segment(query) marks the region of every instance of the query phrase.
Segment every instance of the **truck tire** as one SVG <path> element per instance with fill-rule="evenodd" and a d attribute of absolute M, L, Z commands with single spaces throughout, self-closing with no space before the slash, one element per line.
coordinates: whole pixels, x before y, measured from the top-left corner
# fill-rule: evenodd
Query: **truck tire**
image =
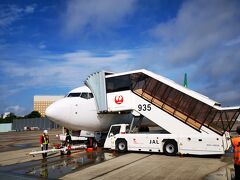
<path fill-rule="evenodd" d="M 168 140 L 164 143 L 163 150 L 165 155 L 171 156 L 176 155 L 176 154 L 178 151 L 178 149 L 176 141 L 172 140 Z"/>
<path fill-rule="evenodd" d="M 118 152 L 123 153 L 127 151 L 127 143 L 125 139 L 120 139 L 116 141 L 116 148 Z"/>

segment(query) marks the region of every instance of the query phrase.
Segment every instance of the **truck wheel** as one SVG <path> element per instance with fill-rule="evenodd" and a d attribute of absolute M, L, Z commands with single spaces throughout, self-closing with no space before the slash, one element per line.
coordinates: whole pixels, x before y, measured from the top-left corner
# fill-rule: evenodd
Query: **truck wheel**
<path fill-rule="evenodd" d="M 178 152 L 177 143 L 175 141 L 171 140 L 167 140 L 164 144 L 163 149 L 164 153 L 169 156 L 177 155 L 175 154 Z"/>
<path fill-rule="evenodd" d="M 127 151 L 127 143 L 125 139 L 119 139 L 121 140 L 117 140 L 116 144 L 116 148 L 119 152 L 123 153 Z"/>

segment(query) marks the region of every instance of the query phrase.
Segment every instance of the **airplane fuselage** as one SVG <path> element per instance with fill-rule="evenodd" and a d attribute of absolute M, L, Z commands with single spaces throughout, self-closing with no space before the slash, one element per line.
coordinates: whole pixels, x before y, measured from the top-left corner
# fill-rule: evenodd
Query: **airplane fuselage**
<path fill-rule="evenodd" d="M 113 124 L 122 123 L 130 123 L 132 116 L 131 114 L 98 114 L 96 108 L 95 101 L 90 91 L 87 87 L 83 86 L 84 87 L 77 88 L 71 91 L 66 97 L 55 102 L 47 108 L 46 112 L 46 116 L 51 120 L 60 125 L 72 130 L 100 131 L 107 131 L 109 127 Z"/>

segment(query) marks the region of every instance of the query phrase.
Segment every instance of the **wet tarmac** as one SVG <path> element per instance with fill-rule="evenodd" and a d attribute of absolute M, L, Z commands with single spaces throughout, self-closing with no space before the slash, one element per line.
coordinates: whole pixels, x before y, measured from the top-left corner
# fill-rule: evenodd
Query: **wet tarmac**
<path fill-rule="evenodd" d="M 226 166 L 221 168 L 215 172 L 212 173 L 205 177 L 204 180 L 233 180 L 235 176 L 234 171 L 234 170 L 233 166 L 229 165 L 230 166 Z"/>
<path fill-rule="evenodd" d="M 233 151 L 234 150 L 230 149 L 221 157 L 221 161 L 225 162 L 228 164 L 225 166 L 220 168 L 216 171 L 211 173 L 204 178 L 204 180 L 230 180 L 234 179 L 235 175 L 233 163 Z"/>
<path fill-rule="evenodd" d="M 39 142 L 40 136 L 42 133 L 42 131 L 24 131 L 20 132 L 12 132 L 0 133 L 0 152 L 2 152 L 13 151 L 22 149 L 27 148 L 35 147 L 39 147 Z M 53 143 L 59 143 L 58 139 L 56 138 L 56 134 L 62 133 L 61 132 L 61 130 L 51 130 L 50 132 L 49 130 L 50 142 Z"/>
<path fill-rule="evenodd" d="M 12 144 L 8 146 L 11 147 L 15 147 L 16 149 L 20 149 L 33 147 L 37 147 L 38 145 L 38 143 L 28 143 L 26 144 Z"/>
<path fill-rule="evenodd" d="M 20 132 L 0 133 L 0 179 L 67 179 L 71 178 L 76 179 L 82 178 L 83 179 L 114 179 L 124 174 L 126 179 L 172 179 L 188 177 L 193 176 L 193 179 L 218 180 L 231 180 L 234 176 L 234 172 L 232 158 L 233 155 L 231 151 L 220 157 L 184 156 L 169 157 L 162 154 L 154 153 L 130 153 L 121 155 L 99 148 L 95 151 L 91 152 L 87 152 L 83 150 L 78 150 L 69 155 L 60 156 L 59 152 L 50 154 L 47 159 L 43 160 L 40 154 L 35 157 L 33 157 L 26 154 L 34 150 L 40 150 L 39 143 L 39 138 L 41 131 L 33 131 L 31 132 Z M 54 130 L 49 133 L 51 144 L 59 143 L 56 134 L 60 134 L 61 130 Z"/>
<path fill-rule="evenodd" d="M 82 169 L 108 160 L 114 158 L 118 156 L 118 154 L 114 154 L 106 151 L 101 150 L 103 149 L 98 148 L 98 150 L 91 152 L 80 151 L 70 154 L 72 155 L 57 156 L 53 157 L 49 157 L 46 159 L 31 161 L 18 164 L 16 164 L 0 167 L 0 172 L 1 172 L 18 175 L 24 175 L 24 177 L 40 178 L 57 179 L 69 173 L 71 173 Z"/>

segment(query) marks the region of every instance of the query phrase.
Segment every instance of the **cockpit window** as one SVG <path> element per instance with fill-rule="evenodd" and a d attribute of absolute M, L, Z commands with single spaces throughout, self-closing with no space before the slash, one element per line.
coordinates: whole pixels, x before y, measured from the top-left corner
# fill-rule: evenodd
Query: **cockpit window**
<path fill-rule="evenodd" d="M 87 94 L 89 95 L 89 99 L 93 98 L 93 94 L 91 93 Z"/>
<path fill-rule="evenodd" d="M 80 93 L 71 93 L 66 97 L 80 97 Z"/>
<path fill-rule="evenodd" d="M 89 99 L 93 98 L 93 94 L 91 93 L 84 92 L 80 93 L 70 93 L 66 96 L 69 97 L 80 97 L 85 99 Z"/>
<path fill-rule="evenodd" d="M 79 96 L 85 99 L 90 99 L 88 97 L 88 93 L 81 93 L 81 96 Z"/>

